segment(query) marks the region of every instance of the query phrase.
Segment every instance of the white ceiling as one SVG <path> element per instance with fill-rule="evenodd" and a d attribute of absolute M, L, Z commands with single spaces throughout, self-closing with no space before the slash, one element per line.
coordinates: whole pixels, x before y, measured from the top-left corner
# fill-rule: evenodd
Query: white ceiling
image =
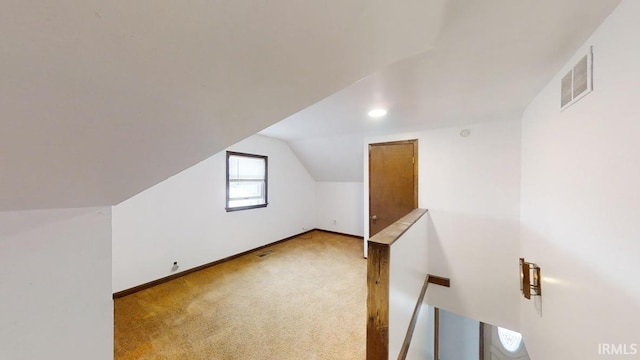
<path fill-rule="evenodd" d="M 443 15 L 442 26 L 437 38 L 429 50 L 404 59 L 361 80 L 261 132 L 262 134 L 286 140 L 318 181 L 363 181 L 363 137 L 384 133 L 412 131 L 469 124 L 488 121 L 520 120 L 525 107 L 614 8 L 620 0 L 450 0 Z M 389 114 L 384 119 L 372 120 L 367 115 L 368 110 L 377 106 L 389 108 Z"/>
<path fill-rule="evenodd" d="M 345 0 L 337 1 L 257 0 L 213 0 L 177 1 L 165 0 L 115 1 L 41 0 L 4 0 L 0 16 L 0 210 L 113 205 L 218 152 L 228 146 L 307 107 L 387 65 L 425 51 L 433 46 L 442 24 L 445 0 Z M 329 115 L 341 112 L 337 107 Z"/>
<path fill-rule="evenodd" d="M 261 133 L 287 140 L 317 181 L 362 181 L 362 137 L 387 132 L 402 132 L 486 121 L 517 120 L 530 100 L 616 5 L 620 0 L 405 0 L 399 1 L 347 0 L 331 2 L 280 0 L 173 2 L 168 0 L 114 1 L 83 1 L 5 0 L 0 19 L 0 210 L 114 205 L 282 119 L 286 119 Z M 373 105 L 385 105 L 391 111 L 384 121 L 372 122 L 365 114 Z"/>

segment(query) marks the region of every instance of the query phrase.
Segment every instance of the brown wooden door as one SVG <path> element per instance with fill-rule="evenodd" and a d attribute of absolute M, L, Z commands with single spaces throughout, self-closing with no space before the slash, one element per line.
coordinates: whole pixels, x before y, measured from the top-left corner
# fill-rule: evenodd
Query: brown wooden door
<path fill-rule="evenodd" d="M 369 223 L 370 237 L 392 224 L 417 207 L 417 140 L 373 144 L 369 144 Z"/>

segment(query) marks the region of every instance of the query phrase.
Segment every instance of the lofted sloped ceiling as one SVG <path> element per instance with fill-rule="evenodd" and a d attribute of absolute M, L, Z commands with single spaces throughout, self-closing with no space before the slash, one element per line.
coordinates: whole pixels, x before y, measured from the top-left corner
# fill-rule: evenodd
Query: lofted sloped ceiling
<path fill-rule="evenodd" d="M 4 0 L 0 18 L 0 210 L 114 205 L 239 141 L 307 107 L 387 65 L 430 49 L 441 30 L 445 0 L 373 1 L 369 0 L 317 1 L 273 0 L 149 1 Z"/>
<path fill-rule="evenodd" d="M 261 134 L 286 140 L 317 181 L 363 181 L 363 139 L 367 136 L 415 131 L 493 121 L 519 121 L 525 108 L 533 98 L 618 4 L 620 0 L 452 0 L 447 3 L 442 29 L 432 48 L 391 65 L 266 129 Z M 381 106 L 390 110 L 385 119 L 373 120 L 366 115 L 369 109 Z"/>

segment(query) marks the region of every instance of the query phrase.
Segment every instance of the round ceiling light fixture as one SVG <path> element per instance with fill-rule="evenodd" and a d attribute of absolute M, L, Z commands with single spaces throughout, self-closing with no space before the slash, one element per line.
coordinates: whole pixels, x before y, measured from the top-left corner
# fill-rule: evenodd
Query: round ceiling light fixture
<path fill-rule="evenodd" d="M 373 118 L 379 118 L 384 116 L 387 114 L 387 110 L 380 108 L 376 108 L 378 109 L 372 109 L 372 110 L 368 112 L 368 115 Z"/>

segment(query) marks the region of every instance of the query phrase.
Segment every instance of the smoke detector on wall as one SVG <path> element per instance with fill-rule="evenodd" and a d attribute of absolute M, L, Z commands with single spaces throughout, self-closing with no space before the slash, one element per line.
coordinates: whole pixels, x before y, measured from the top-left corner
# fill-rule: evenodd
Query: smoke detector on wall
<path fill-rule="evenodd" d="M 585 96 L 593 90 L 593 48 L 590 47 L 587 54 L 581 58 L 578 62 L 561 80 L 561 111 L 572 105 Z"/>

